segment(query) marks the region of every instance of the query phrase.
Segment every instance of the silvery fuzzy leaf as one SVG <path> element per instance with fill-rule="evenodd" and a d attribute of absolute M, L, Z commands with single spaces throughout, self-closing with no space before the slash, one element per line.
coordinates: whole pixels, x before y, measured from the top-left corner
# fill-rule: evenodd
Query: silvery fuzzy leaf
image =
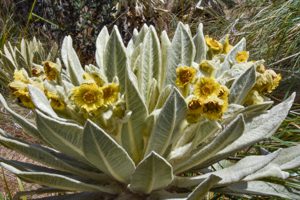
<path fill-rule="evenodd" d="M 134 163 L 123 147 L 116 143 L 112 137 L 110 136 L 103 130 L 95 124 L 88 120 L 84 128 L 83 135 L 83 150 L 87 160 L 99 169 L 108 175 L 112 176 L 117 180 L 124 183 L 128 183 L 132 174 L 135 169 Z"/>
<path fill-rule="evenodd" d="M 200 23 L 197 29 L 197 32 L 193 39 L 193 41 L 195 45 L 196 50 L 196 54 L 194 60 L 196 63 L 200 63 L 201 61 L 206 59 L 206 55 L 208 50 L 204 36 L 203 31 L 203 25 L 204 24 Z"/>
<path fill-rule="evenodd" d="M 197 186 L 187 198 L 187 200 L 196 200 L 205 199 L 206 195 L 212 187 L 218 183 L 221 179 L 220 177 L 214 175 L 210 175 Z"/>
<path fill-rule="evenodd" d="M 170 184 L 172 182 L 173 178 L 173 173 L 172 166 L 162 157 L 158 154 L 154 152 L 152 152 L 148 155 L 140 162 L 132 176 L 131 181 L 129 187 L 132 191 L 145 193 L 148 194 L 155 190 L 159 189 L 164 188 Z"/>
<path fill-rule="evenodd" d="M 295 200 L 296 199 L 300 199 L 300 195 L 299 191 L 297 191 L 288 187 L 281 185 L 273 183 L 260 181 L 251 181 L 247 182 L 239 182 L 217 190 L 217 192 L 231 194 L 241 194 L 246 195 L 244 194 L 252 195 L 265 196 L 269 197 L 271 196 L 275 196 L 287 199 Z"/>
<path fill-rule="evenodd" d="M 212 163 L 214 163 L 227 157 L 233 153 L 252 145 L 260 141 L 273 135 L 286 117 L 293 103 L 295 96 L 294 92 L 290 97 L 281 103 L 275 106 L 270 110 L 258 116 L 251 118 L 246 121 L 245 131 L 244 134 L 230 145 L 225 148 L 210 159 L 203 166 L 208 166 Z"/>
<path fill-rule="evenodd" d="M 173 89 L 173 86 L 172 85 L 168 85 L 164 88 L 163 88 L 158 98 L 157 103 L 155 109 L 161 109 L 169 96 L 171 93 Z"/>
<path fill-rule="evenodd" d="M 165 85 L 170 84 L 175 84 L 176 74 L 176 68 L 180 65 L 182 65 L 191 66 L 195 56 L 195 47 L 192 39 L 191 36 L 186 29 L 184 25 L 180 22 L 179 22 L 172 41 L 171 45 L 168 49 L 167 68 L 165 81 Z"/>
<path fill-rule="evenodd" d="M 267 165 L 278 156 L 280 151 L 276 151 L 276 152 L 263 156 L 248 156 L 244 158 L 235 164 L 229 167 L 213 172 L 207 173 L 203 175 L 192 177 L 176 177 L 175 181 L 175 185 L 179 187 L 189 187 L 194 186 L 202 182 L 203 180 L 211 175 L 215 175 L 221 178 L 222 179 L 218 184 L 218 186 L 226 185 L 234 183 L 240 181 L 244 178 L 250 174 L 252 174 L 261 169 Z"/>
<path fill-rule="evenodd" d="M 34 160 L 42 163 L 46 165 L 62 171 L 64 171 L 75 174 L 81 175 L 88 176 L 86 171 L 83 169 L 77 168 L 82 165 L 82 164 L 77 161 L 76 165 L 77 167 L 73 166 L 74 162 L 73 164 L 70 159 L 54 150 L 44 147 L 40 145 L 36 145 L 24 142 L 19 141 L 11 137 L 5 136 L 5 134 L 0 128 L 0 143 L 4 146 L 8 148 L 16 151 Z M 100 175 L 99 173 L 100 177 L 96 174 L 91 171 L 90 172 L 90 173 L 94 179 L 102 178 L 101 173 Z"/>
<path fill-rule="evenodd" d="M 76 86 L 80 85 L 83 81 L 83 77 L 84 71 L 82 67 L 79 59 L 73 47 L 72 40 L 71 36 L 66 36 L 63 41 L 61 52 L 62 59 L 72 83 L 73 84 Z"/>
<path fill-rule="evenodd" d="M 32 101 L 35 106 L 35 108 L 43 112 L 51 117 L 55 118 L 59 118 L 58 116 L 52 108 L 49 101 L 45 95 L 40 89 L 35 87 L 31 85 L 28 85 L 28 88 L 30 95 Z M 63 118 L 62 120 L 64 120 Z"/>
<path fill-rule="evenodd" d="M 166 77 L 167 69 L 167 68 L 168 50 L 171 44 L 171 43 L 168 36 L 166 31 L 163 31 L 161 34 L 160 38 L 161 42 L 161 51 L 162 65 L 160 77 L 158 80 L 160 84 L 160 89 L 162 89 Z"/>
<path fill-rule="evenodd" d="M 49 117 L 39 111 L 36 111 L 36 123 L 39 130 L 41 130 L 41 137 L 49 143 L 53 147 L 63 153 L 70 156 L 78 159 L 84 162 L 87 162 L 84 156 L 82 147 L 83 143 L 82 144 L 83 138 L 83 128 L 76 124 L 68 122 L 63 122 L 54 118 Z"/>
<path fill-rule="evenodd" d="M 106 47 L 106 45 L 109 39 L 109 34 L 106 26 L 104 26 L 101 30 L 97 37 L 96 42 L 96 50 L 95 57 L 97 65 L 104 74 L 105 69 L 104 71 L 104 54 Z"/>
<path fill-rule="evenodd" d="M 134 34 L 134 37 L 132 38 L 133 40 L 134 46 L 136 47 L 145 40 L 144 39 L 144 38 L 147 33 L 149 29 L 149 28 L 145 23 L 139 32 L 138 32 L 137 36 L 135 32 Z"/>
<path fill-rule="evenodd" d="M 139 73 L 137 75 L 139 88 L 140 92 L 144 97 L 144 99 L 147 99 L 147 96 L 151 86 L 151 82 L 153 78 L 157 80 L 159 79 L 160 72 L 161 66 L 161 53 L 159 40 L 156 32 L 153 26 L 150 26 L 149 30 L 146 34 L 143 41 L 143 45 L 141 49 L 140 60 L 140 64 L 138 70 Z"/>
<path fill-rule="evenodd" d="M 13 173 L 25 181 L 34 182 L 38 184 L 44 185 L 52 187 L 59 189 L 75 191 L 97 191 L 109 193 L 114 194 L 118 192 L 118 189 L 101 185 L 97 184 L 91 184 L 85 183 L 70 176 L 58 174 L 42 172 L 25 172 L 21 171 L 14 167 L 1 162 L 1 166 Z"/>
<path fill-rule="evenodd" d="M 183 161 L 174 167 L 175 170 L 174 170 L 176 174 L 183 172 L 196 166 L 198 166 L 203 163 L 208 159 L 212 157 L 218 152 L 225 148 L 233 142 L 243 134 L 245 125 L 243 117 L 240 114 L 236 119 L 231 122 L 212 142 L 205 146 L 201 148 L 196 152 L 189 158 Z"/>
<path fill-rule="evenodd" d="M 191 150 L 192 152 L 192 146 L 193 148 L 192 142 L 190 142 L 186 144 L 178 147 L 171 151 L 168 157 L 168 161 L 172 163 L 172 162 L 176 162 L 176 160 L 179 160 L 185 157 L 191 156 L 190 155 Z"/>
<path fill-rule="evenodd" d="M 169 96 L 161 110 L 159 114 L 152 130 L 148 144 L 146 148 L 145 155 L 148 155 L 152 150 L 159 154 L 163 155 L 167 149 L 169 145 L 171 145 L 173 140 L 176 136 L 174 134 L 174 129 L 185 116 L 186 109 L 186 105 L 184 100 L 182 100 L 182 97 L 179 92 L 175 87 L 172 92 Z"/>
<path fill-rule="evenodd" d="M 113 30 L 107 42 L 106 47 L 104 54 L 104 65 L 105 73 L 109 82 L 111 82 L 115 76 L 118 76 L 120 83 L 121 88 L 121 92 L 125 92 L 125 78 L 127 63 L 127 59 L 126 50 L 119 32 L 117 26 L 114 26 Z"/>
<path fill-rule="evenodd" d="M 100 192 L 79 192 L 81 193 L 68 194 L 53 196 L 41 197 L 43 198 L 35 199 L 36 200 L 88 200 L 96 200 L 103 199 L 104 197 L 108 198 L 112 198 L 116 196 L 112 195 L 107 194 L 109 193 Z M 62 191 L 57 191 L 57 193 L 61 192 Z M 51 193 L 53 193 L 52 191 Z M 22 196 L 24 196 L 23 194 Z"/>
<path fill-rule="evenodd" d="M 281 151 L 277 157 L 270 163 L 265 167 L 257 172 L 246 177 L 245 178 L 246 181 L 264 178 L 267 177 L 277 177 L 283 179 L 285 179 L 289 177 L 289 173 L 287 172 L 282 171 L 296 168 L 300 166 L 300 145 L 295 146 L 283 149 Z"/>
<path fill-rule="evenodd" d="M 18 114 L 10 108 L 2 95 L 0 93 L 0 101 L 3 106 L 8 113 L 10 113 L 14 120 L 24 129 L 27 134 L 39 139 L 41 139 L 41 137 L 39 131 L 36 127 L 36 126 L 31 123 L 26 119 L 22 116 Z"/>
<path fill-rule="evenodd" d="M 234 81 L 230 89 L 229 100 L 230 103 L 241 104 L 243 104 L 248 94 L 254 85 L 256 81 L 256 71 L 254 66 L 253 66 L 249 68 Z"/>
<path fill-rule="evenodd" d="M 133 72 L 137 72 L 139 67 L 140 62 L 141 61 L 137 62 L 138 57 L 140 60 L 139 56 L 140 57 L 142 51 L 143 45 L 144 44 L 141 44 L 135 48 L 132 53 L 130 57 L 130 68 L 131 68 Z M 139 64 L 137 64 L 138 62 Z"/>
<path fill-rule="evenodd" d="M 127 123 L 123 124 L 122 131 L 122 135 L 121 137 L 122 141 L 122 145 L 126 150 L 134 161 L 137 162 L 142 158 L 142 152 L 144 148 L 143 143 L 143 137 L 142 133 L 144 128 L 145 119 L 146 119 L 148 115 L 148 111 L 146 106 L 138 90 L 137 83 L 134 75 L 128 67 L 126 73 L 126 88 L 125 93 L 126 109 L 131 111 L 132 113 Z"/>
<path fill-rule="evenodd" d="M 147 99 L 147 102 L 146 102 L 148 109 L 149 113 L 151 113 L 155 108 L 159 95 L 160 95 L 157 81 L 156 79 L 152 79 L 151 86 L 147 96 L 149 96 L 145 99 Z"/>
<path fill-rule="evenodd" d="M 217 71 L 218 76 L 218 80 L 221 84 L 226 85 L 230 82 L 236 79 L 237 78 L 247 69 L 254 65 L 255 66 L 256 66 L 256 62 L 250 62 L 234 64 L 230 69 L 229 63 L 227 61 L 227 66 L 225 71 L 225 69 L 221 69 Z M 223 65 L 226 63 L 224 62 L 221 64 Z M 224 66 L 222 67 L 224 68 Z"/>
<path fill-rule="evenodd" d="M 241 51 L 244 51 L 246 48 L 246 40 L 247 39 L 243 38 L 230 50 L 225 59 L 227 61 L 231 64 L 237 63 L 236 62 L 236 54 Z"/>
<path fill-rule="evenodd" d="M 211 136 L 216 133 L 222 128 L 220 124 L 216 121 L 208 120 L 204 120 L 206 121 L 199 122 L 197 128 L 197 129 L 195 132 L 195 136 L 193 140 L 193 145 L 194 149 L 196 147 L 206 140 Z"/>

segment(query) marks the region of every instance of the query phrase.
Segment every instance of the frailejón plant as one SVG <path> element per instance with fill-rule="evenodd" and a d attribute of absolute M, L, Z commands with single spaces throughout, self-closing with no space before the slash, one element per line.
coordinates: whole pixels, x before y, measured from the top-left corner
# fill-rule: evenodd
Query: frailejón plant
<path fill-rule="evenodd" d="M 15 70 L 14 79 L 9 85 L 13 95 L 25 106 L 34 109 L 36 114 L 36 123 L 32 124 L 10 108 L 1 95 L 0 100 L 5 108 L 29 135 L 39 139 L 42 144 L 32 144 L 17 139 L 1 130 L 0 143 L 4 146 L 19 152 L 42 164 L 43 166 L 0 158 L 1 166 L 14 173 L 23 180 L 43 185 L 42 191 L 70 191 L 79 192 L 74 194 L 66 193 L 63 199 L 145 199 L 201 199 L 207 197 L 208 192 L 243 195 L 270 195 L 299 200 L 299 191 L 287 188 L 269 178 L 285 179 L 291 176 L 289 170 L 300 166 L 300 145 L 260 155 L 247 156 L 243 158 L 228 159 L 237 153 L 272 135 L 286 117 L 294 99 L 294 94 L 283 102 L 273 107 L 273 102 L 265 96 L 276 88 L 282 76 L 264 67 L 263 60 L 255 61 L 248 61 L 249 53 L 244 39 L 234 46 L 230 45 L 228 35 L 219 41 L 203 35 L 202 23 L 193 37 L 188 26 L 180 23 L 171 42 L 164 31 L 159 38 L 154 28 L 145 25 L 139 32 L 135 31 L 129 44 L 125 47 L 116 26 L 110 35 L 104 26 L 97 40 L 96 62 L 98 66 L 90 65 L 82 66 L 72 46 L 72 40 L 69 36 L 64 39 L 61 51 L 62 63 L 58 58 L 56 63 L 48 61 L 43 62 L 38 76 L 32 77 L 23 69 Z"/>

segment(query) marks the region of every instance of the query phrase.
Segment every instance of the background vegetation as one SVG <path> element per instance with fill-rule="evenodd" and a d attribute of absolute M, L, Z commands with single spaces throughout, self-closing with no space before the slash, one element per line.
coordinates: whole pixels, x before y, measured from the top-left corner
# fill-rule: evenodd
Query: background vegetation
<path fill-rule="evenodd" d="M 204 25 L 204 32 L 217 38 L 227 33 L 231 35 L 230 39 L 233 44 L 243 37 L 246 37 L 251 59 L 264 58 L 268 66 L 283 74 L 283 81 L 280 87 L 275 92 L 271 98 L 277 101 L 281 101 L 293 91 L 297 91 L 298 97 L 292 111 L 289 116 L 272 139 L 258 145 L 254 149 L 261 151 L 269 150 L 273 151 L 279 148 L 293 145 L 300 142 L 300 60 L 300 0 L 204 0 L 200 1 L 192 0 L 185 1 L 181 0 L 132 0 L 128 1 L 120 0 L 70 0 L 66 1 L 54 0 L 0 0 L 0 52 L 9 40 L 13 44 L 18 45 L 22 38 L 32 39 L 34 35 L 43 42 L 45 46 L 51 46 L 55 43 L 61 44 L 64 35 L 71 35 L 75 43 L 75 47 L 83 62 L 88 63 L 94 62 L 95 42 L 96 36 L 105 24 L 110 30 L 116 24 L 119 28 L 125 41 L 132 37 L 134 28 L 139 29 L 145 23 L 154 25 L 159 30 L 166 30 L 172 35 L 178 21 L 191 24 L 193 31 L 201 21 Z M 23 188 L 22 184 L 15 181 L 11 175 L 0 172 L 0 183 L 9 182 L 10 187 L 4 185 L 0 189 L 3 194 L 3 199 L 10 196 L 10 189 L 12 193 Z M 21 130 L 7 118 L 5 113 L 1 111 L 0 116 L 0 127 L 9 130 L 13 130 L 19 137 L 23 137 Z M 295 172 L 295 178 L 293 182 L 287 182 L 286 184 L 300 189 L 299 170 Z M 20 112 L 30 118 L 30 114 L 20 108 Z M 11 154 L 6 152 L 0 147 L 1 156 Z M 4 92 L 4 88 L 0 88 L 1 92 Z"/>

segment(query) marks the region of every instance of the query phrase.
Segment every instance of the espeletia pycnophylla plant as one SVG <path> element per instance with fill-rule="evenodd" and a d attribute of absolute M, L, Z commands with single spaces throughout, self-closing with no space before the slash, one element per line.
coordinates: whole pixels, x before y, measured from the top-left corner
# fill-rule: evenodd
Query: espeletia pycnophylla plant
<path fill-rule="evenodd" d="M 13 79 L 9 85 L 12 95 L 24 106 L 34 110 L 35 116 L 35 124 L 30 122 L 9 108 L 4 98 L 0 96 L 0 102 L 27 134 L 40 140 L 40 144 L 32 144 L 15 138 L 1 129 L 0 141 L 2 145 L 25 155 L 41 165 L 0 158 L 1 166 L 15 174 L 22 180 L 42 185 L 38 192 L 56 191 L 65 194 L 57 197 L 53 196 L 44 199 L 202 199 L 218 194 L 274 196 L 290 199 L 300 199 L 299 192 L 271 180 L 288 179 L 292 174 L 290 170 L 300 166 L 300 145 L 271 152 L 267 152 L 263 155 L 254 154 L 243 157 L 234 157 L 237 153 L 271 136 L 286 117 L 292 105 L 295 95 L 272 107 L 273 102 L 267 97 L 279 84 L 281 76 L 264 66 L 264 60 L 250 61 L 245 39 L 232 46 L 227 35 L 219 41 L 203 34 L 203 27 L 201 23 L 193 36 L 188 25 L 179 23 L 172 41 L 164 31 L 159 37 L 154 27 L 145 25 L 139 32 L 135 31 L 126 48 L 116 26 L 109 35 L 106 26 L 102 29 L 96 42 L 96 65 L 88 65 L 82 66 L 72 46 L 72 39 L 68 36 L 64 39 L 61 50 L 61 58 L 54 62 L 46 61 L 42 62 L 32 77 L 26 69 L 15 70 Z"/>

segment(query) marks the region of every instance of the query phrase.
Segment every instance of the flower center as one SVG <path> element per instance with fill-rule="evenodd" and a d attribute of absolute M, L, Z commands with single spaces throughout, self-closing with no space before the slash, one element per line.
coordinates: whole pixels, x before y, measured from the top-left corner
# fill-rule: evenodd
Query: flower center
<path fill-rule="evenodd" d="M 197 100 L 192 100 L 191 103 L 190 101 L 188 105 L 189 109 L 194 110 L 195 110 L 201 107 L 201 105 L 199 101 Z"/>
<path fill-rule="evenodd" d="M 84 93 L 83 96 L 83 101 L 86 103 L 93 103 L 97 100 L 97 96 L 93 93 L 89 91 L 88 91 Z"/>
<path fill-rule="evenodd" d="M 180 75 L 180 81 L 184 83 L 189 82 L 192 76 L 192 73 L 188 70 L 184 70 Z"/>

